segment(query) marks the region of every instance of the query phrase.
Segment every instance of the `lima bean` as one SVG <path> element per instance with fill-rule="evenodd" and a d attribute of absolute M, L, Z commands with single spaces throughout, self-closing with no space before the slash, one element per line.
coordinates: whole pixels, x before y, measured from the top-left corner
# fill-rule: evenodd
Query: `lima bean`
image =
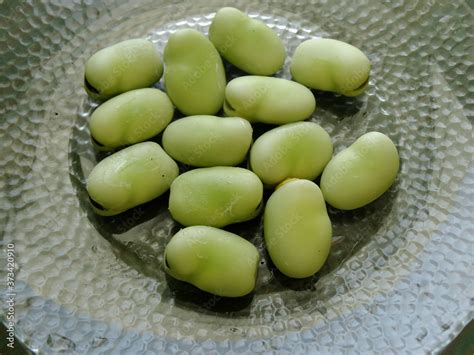
<path fill-rule="evenodd" d="M 275 266 L 285 275 L 294 278 L 301 278 L 308 277 L 320 270 L 329 255 L 332 233 L 332 226 L 326 210 L 326 206 L 321 192 L 317 185 L 310 181 L 298 179 L 289 179 L 280 185 L 270 197 L 265 208 L 264 217 L 264 238 L 268 252 Z"/>
<path fill-rule="evenodd" d="M 244 13 L 235 8 L 227 7 L 219 10 L 216 14 L 211 24 L 209 31 L 209 37 L 221 55 L 232 64 L 242 70 L 250 74 L 261 75 L 271 75 L 278 71 L 283 65 L 285 58 L 285 49 L 281 40 L 275 32 L 262 22 L 251 18 Z"/>
<path fill-rule="evenodd" d="M 169 189 L 172 182 L 178 175 L 178 166 L 156 142 L 143 142 L 128 147 L 100 161 L 93 169 L 87 179 L 87 188 L 94 210 L 98 214 L 106 216 L 116 215 L 126 210 L 156 198 Z"/>
<path fill-rule="evenodd" d="M 163 146 L 165 150 L 172 158 L 188 165 L 200 167 L 223 166 L 230 166 L 237 165 L 244 160 L 252 142 L 252 128 L 249 122 L 243 118 L 233 117 L 203 116 L 190 116 L 175 121 L 166 128 L 163 134 Z"/>
<path fill-rule="evenodd" d="M 164 52 L 164 61 L 166 66 L 165 79 L 166 91 L 177 108 L 185 115 L 212 115 L 221 109 L 223 103 L 226 80 L 222 59 L 212 43 L 200 32 L 190 29 L 184 29 L 176 32 L 170 36 Z"/>
<path fill-rule="evenodd" d="M 207 292 L 226 297 L 238 297 L 243 296 L 251 292 L 255 286 L 258 265 L 260 257 L 258 252 L 254 245 L 237 235 L 220 229 L 206 226 L 192 226 L 181 230 L 172 237 L 165 250 L 164 269 L 169 275 L 179 280 L 187 282 Z"/>
<path fill-rule="evenodd" d="M 244 76 L 231 80 L 228 84 L 225 91 L 225 95 L 224 110 L 227 116 L 236 116 L 244 118 L 252 122 L 258 122 L 279 125 L 304 120 L 311 116 L 315 109 L 316 103 L 314 96 L 310 90 L 301 84 L 288 80 L 279 78 L 259 76 Z"/>
<path fill-rule="evenodd" d="M 399 155 L 396 147 L 389 137 L 379 132 L 369 132 L 357 139 L 353 144 L 336 155 L 327 165 L 322 175 L 320 184 L 325 200 L 333 207 L 344 210 L 352 210 L 366 205 L 378 198 L 393 184 L 399 169 Z"/>
<path fill-rule="evenodd" d="M 333 146 L 330 138 L 328 134 L 322 127 L 315 123 L 311 122 L 297 122 L 275 128 L 265 133 L 258 138 L 253 145 L 250 152 L 250 168 L 257 174 L 264 184 L 269 185 L 275 185 L 288 178 L 299 178 L 312 180 L 319 176 L 322 171 L 331 158 L 333 151 Z"/>
<path fill-rule="evenodd" d="M 176 178 L 170 187 L 169 208 L 171 214 L 174 219 L 185 226 L 198 225 L 206 225 L 220 228 L 230 224 L 246 221 L 254 218 L 260 213 L 263 193 L 262 183 L 254 173 L 246 169 L 234 167 L 211 167 L 192 170 L 185 173 Z"/>
<path fill-rule="evenodd" d="M 311 39 L 300 44 L 296 49 L 293 56 L 290 68 L 291 73 L 294 80 L 310 88 L 338 93 L 347 96 L 357 96 L 364 92 L 368 85 L 370 70 L 370 62 L 366 55 L 359 49 L 347 43 L 332 39 Z"/>
<path fill-rule="evenodd" d="M 152 43 L 144 39 L 132 39 L 121 42 L 100 50 L 90 57 L 85 66 L 85 79 L 84 86 L 88 94 L 92 97 L 97 99 L 104 100 L 124 92 L 135 89 L 148 87 L 159 81 L 163 73 L 163 67 L 160 56 Z"/>
<path fill-rule="evenodd" d="M 130 91 L 119 95 L 109 100 L 98 107 L 91 116 L 90 125 L 91 134 L 96 143 L 104 149 L 111 149 L 140 142 L 150 138 L 161 132 L 169 123 L 173 116 L 174 108 L 170 100 L 166 94 L 157 89 L 145 88 Z"/>

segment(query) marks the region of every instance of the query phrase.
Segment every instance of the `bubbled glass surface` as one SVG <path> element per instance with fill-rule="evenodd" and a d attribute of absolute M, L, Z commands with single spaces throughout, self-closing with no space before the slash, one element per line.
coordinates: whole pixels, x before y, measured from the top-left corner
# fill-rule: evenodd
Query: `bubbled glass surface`
<path fill-rule="evenodd" d="M 3 247 L 13 240 L 16 254 L 16 334 L 31 350 L 47 353 L 140 354 L 165 353 L 256 353 L 276 350 L 285 353 L 364 353 L 437 352 L 445 346 L 473 316 L 473 187 L 474 183 L 472 122 L 473 102 L 473 9 L 464 1 L 329 1 L 325 0 L 265 1 L 124 1 L 0 1 L 0 170 L 0 216 Z M 102 218 L 92 214 L 84 187 L 85 178 L 100 158 L 89 142 L 88 119 L 96 104 L 88 99 L 82 87 L 84 62 L 98 49 L 128 38 L 147 37 L 162 53 L 169 34 L 183 27 L 207 32 L 215 11 L 226 5 L 234 6 L 265 22 L 279 33 L 287 49 L 286 65 L 277 75 L 288 79 L 291 54 L 299 43 L 314 36 L 337 38 L 361 48 L 371 59 L 372 69 L 368 92 L 356 98 L 344 98 L 329 94 L 315 93 L 318 107 L 312 118 L 330 133 L 337 152 L 371 129 L 389 134 L 400 150 L 401 170 L 393 187 L 381 198 L 364 208 L 349 212 L 328 209 L 334 228 L 332 252 L 325 267 L 313 278 L 297 281 L 283 277 L 271 264 L 263 246 L 260 220 L 229 227 L 257 245 L 262 255 L 255 294 L 232 301 L 208 295 L 167 278 L 161 266 L 164 247 L 173 233 L 180 229 L 167 212 L 167 195 L 115 218 Z"/>

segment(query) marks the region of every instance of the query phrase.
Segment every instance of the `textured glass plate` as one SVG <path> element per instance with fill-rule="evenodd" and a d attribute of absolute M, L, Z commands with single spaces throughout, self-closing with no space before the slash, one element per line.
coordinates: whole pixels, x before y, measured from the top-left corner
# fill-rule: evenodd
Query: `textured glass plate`
<path fill-rule="evenodd" d="M 16 335 L 32 350 L 47 353 L 88 353 L 139 354 L 183 351 L 193 353 L 252 353 L 269 351 L 333 353 L 372 352 L 391 353 L 440 351 L 473 316 L 473 187 L 474 183 L 472 122 L 474 69 L 473 65 L 472 8 L 465 2 L 406 1 L 183 1 L 34 1 L 23 3 L 0 0 L 0 137 L 1 147 L 0 214 L 3 247 L 14 241 L 16 256 Z M 368 92 L 357 98 L 344 98 L 315 92 L 318 107 L 312 119 L 330 132 L 337 152 L 368 130 L 378 130 L 390 135 L 399 148 L 402 167 L 395 184 L 384 196 L 367 207 L 349 213 L 329 209 L 334 228 L 333 246 L 328 262 L 316 277 L 294 282 L 277 273 L 263 249 L 260 220 L 228 228 L 256 243 L 262 254 L 256 293 L 233 302 L 206 294 L 166 278 L 161 265 L 164 246 L 179 227 L 170 219 L 165 196 L 116 218 L 100 218 L 91 213 L 84 187 L 85 178 L 98 159 L 90 144 L 87 120 L 95 104 L 87 98 L 82 86 L 84 61 L 98 49 L 132 37 L 149 37 L 162 52 L 168 36 L 176 29 L 190 27 L 206 32 L 216 9 L 231 4 L 266 22 L 277 31 L 285 43 L 289 55 L 280 76 L 289 78 L 288 64 L 296 45 L 313 36 L 327 36 L 349 42 L 367 52 L 373 67 Z"/>

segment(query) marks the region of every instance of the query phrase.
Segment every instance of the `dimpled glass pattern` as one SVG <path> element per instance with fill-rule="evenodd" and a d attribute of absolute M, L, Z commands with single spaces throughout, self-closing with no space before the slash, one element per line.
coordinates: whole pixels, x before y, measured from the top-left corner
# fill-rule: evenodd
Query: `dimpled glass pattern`
<path fill-rule="evenodd" d="M 472 121 L 474 85 L 472 7 L 464 1 L 330 1 L 326 0 L 264 1 L 169 1 L 83 0 L 17 1 L 0 0 L 0 171 L 0 219 L 3 245 L 14 240 L 16 256 L 16 334 L 32 350 L 47 353 L 90 354 L 217 353 L 258 353 L 277 351 L 284 353 L 439 352 L 473 316 L 473 187 L 474 183 Z M 312 119 L 328 131 L 338 152 L 368 130 L 378 130 L 389 135 L 400 149 L 401 169 L 394 186 L 381 198 L 364 208 L 350 212 L 328 209 L 334 229 L 332 252 L 326 265 L 313 279 L 297 281 L 285 278 L 271 265 L 263 245 L 260 220 L 228 228 L 255 243 L 262 255 L 255 295 L 233 302 L 205 295 L 167 278 L 161 265 L 164 246 L 179 226 L 172 221 L 167 210 L 167 195 L 118 217 L 101 218 L 92 214 L 85 190 L 85 178 L 100 157 L 91 147 L 87 121 L 96 103 L 88 99 L 82 87 L 84 61 L 99 49 L 130 37 L 150 38 L 162 54 L 168 36 L 179 28 L 193 28 L 206 33 L 215 11 L 230 4 L 267 23 L 281 35 L 287 50 L 286 64 L 278 76 L 289 78 L 290 56 L 299 43 L 316 35 L 344 40 L 362 49 L 371 59 L 372 69 L 368 92 L 354 99 L 316 92 L 317 108 Z"/>

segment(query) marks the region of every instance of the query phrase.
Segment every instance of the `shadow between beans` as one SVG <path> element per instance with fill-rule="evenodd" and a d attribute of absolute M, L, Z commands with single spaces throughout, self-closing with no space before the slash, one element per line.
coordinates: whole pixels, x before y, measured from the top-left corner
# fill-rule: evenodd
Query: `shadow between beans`
<path fill-rule="evenodd" d="M 174 279 L 174 278 L 166 274 L 166 280 L 171 293 L 175 298 L 175 304 L 182 308 L 186 308 L 201 312 L 210 312 L 227 313 L 241 311 L 247 308 L 251 303 L 255 294 L 253 293 L 240 297 L 225 297 L 216 295 L 203 291 L 196 287 L 188 283 Z"/>
<path fill-rule="evenodd" d="M 339 120 L 342 120 L 348 117 L 351 117 L 355 115 L 360 111 L 364 104 L 363 95 L 358 97 L 349 97 L 333 93 L 314 90 L 312 91 L 316 99 L 317 107 L 316 111 L 326 111 L 331 113 L 335 117 Z"/>
<path fill-rule="evenodd" d="M 279 271 L 273 263 L 269 255 L 267 250 L 265 248 L 264 255 L 265 260 L 267 266 L 272 273 L 275 280 L 285 289 L 290 289 L 294 291 L 313 291 L 317 288 L 315 286 L 318 281 L 320 277 L 319 273 L 305 278 L 292 278 L 285 275 Z"/>
<path fill-rule="evenodd" d="M 278 125 L 267 124 L 261 123 L 254 123 L 253 125 L 252 123 L 253 131 L 252 137 L 254 141 L 260 137 L 260 136 L 269 131 L 272 129 L 279 127 Z"/>
<path fill-rule="evenodd" d="M 97 162 L 99 162 L 104 159 L 113 154 L 116 153 L 121 150 L 131 146 L 132 144 L 131 145 L 127 145 L 118 147 L 112 150 L 94 150 L 94 156 Z M 157 135 L 146 140 L 147 141 L 155 142 L 161 146 L 162 144 L 162 138 L 163 132 L 162 132 Z M 91 142 L 96 142 L 94 138 L 91 135 Z"/>
<path fill-rule="evenodd" d="M 348 259 L 359 252 L 360 249 L 366 245 L 386 222 L 390 215 L 398 192 L 398 184 L 394 184 L 389 190 L 376 200 L 364 207 L 349 211 L 338 210 L 328 205 L 328 214 L 331 220 L 333 227 L 333 242 L 328 260 L 325 266 L 319 273 L 321 277 L 331 273 L 339 267 Z"/>

